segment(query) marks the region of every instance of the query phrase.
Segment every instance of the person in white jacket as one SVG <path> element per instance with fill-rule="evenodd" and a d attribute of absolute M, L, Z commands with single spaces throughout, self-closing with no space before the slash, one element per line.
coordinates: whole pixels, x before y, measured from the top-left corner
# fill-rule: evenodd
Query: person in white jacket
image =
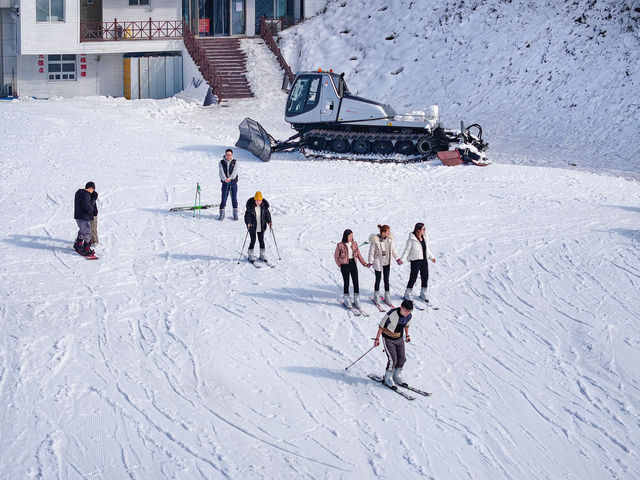
<path fill-rule="evenodd" d="M 410 275 L 403 298 L 411 300 L 413 295 L 413 288 L 419 273 L 421 278 L 421 292 L 419 298 L 428 304 L 429 301 L 426 296 L 429 273 L 428 264 L 428 259 L 435 263 L 436 260 L 429 248 L 428 239 L 425 229 L 424 223 L 416 223 L 413 232 L 410 233 L 401 260 L 410 262 Z"/>
<path fill-rule="evenodd" d="M 390 270 L 390 266 L 392 258 L 400 265 L 403 263 L 393 243 L 394 236 L 391 234 L 389 225 L 377 225 L 380 234 L 371 234 L 369 241 L 370 245 L 368 259 L 368 263 L 373 265 L 375 275 L 374 292 L 374 303 L 380 306 L 380 292 L 379 290 L 381 278 L 383 278 L 385 291 L 384 296 L 384 302 L 391 306 L 389 278 Z"/>

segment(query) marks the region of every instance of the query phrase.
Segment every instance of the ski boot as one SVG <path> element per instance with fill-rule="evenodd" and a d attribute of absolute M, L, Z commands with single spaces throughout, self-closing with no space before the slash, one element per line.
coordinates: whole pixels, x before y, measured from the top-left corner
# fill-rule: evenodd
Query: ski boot
<path fill-rule="evenodd" d="M 392 304 L 391 300 L 391 296 L 390 291 L 385 291 L 384 294 L 385 304 L 386 302 L 389 306 L 390 305 Z"/>
<path fill-rule="evenodd" d="M 224 209 L 220 209 L 219 214 L 219 219 L 220 221 L 224 220 L 225 216 L 225 211 Z"/>
<path fill-rule="evenodd" d="M 248 261 L 252 263 L 254 263 L 256 259 L 253 249 L 249 249 L 251 250 L 248 250 Z"/>
<path fill-rule="evenodd" d="M 429 301 L 427 297 L 426 296 L 427 292 L 427 288 L 425 287 L 423 288 L 421 288 L 421 292 L 419 296 L 420 299 L 426 303 L 429 303 Z"/>
<path fill-rule="evenodd" d="M 94 249 L 93 251 L 90 247 L 90 243 L 89 242 L 85 242 L 83 245 L 82 252 L 81 250 L 81 255 L 86 256 L 94 256 L 95 254 Z"/>
<path fill-rule="evenodd" d="M 361 310 L 360 295 L 359 293 L 354 293 L 354 299 L 353 304 L 356 309 Z"/>
<path fill-rule="evenodd" d="M 344 294 L 343 299 L 344 305 L 349 309 L 353 308 L 353 305 L 351 300 L 349 294 Z"/>
<path fill-rule="evenodd" d="M 260 253 L 259 258 L 260 260 L 266 263 L 268 263 L 268 260 L 266 256 L 266 252 L 265 249 L 260 249 Z"/>
<path fill-rule="evenodd" d="M 76 252 L 80 254 L 82 254 L 83 244 L 83 240 L 79 238 L 77 238 L 74 243 L 73 247 Z"/>
<path fill-rule="evenodd" d="M 238 208 L 233 208 L 233 220 L 236 221 L 239 219 L 238 212 Z"/>
<path fill-rule="evenodd" d="M 398 387 L 395 384 L 393 378 L 393 370 L 386 370 L 385 372 L 384 379 L 384 383 L 389 387 L 394 390 L 397 390 Z"/>
<path fill-rule="evenodd" d="M 374 294 L 373 299 L 374 303 L 378 306 L 380 306 L 380 295 L 379 291 L 374 291 Z"/>
<path fill-rule="evenodd" d="M 402 368 L 395 368 L 393 371 L 393 379 L 396 384 L 405 387 L 409 386 L 408 385 L 403 379 L 401 375 L 402 373 Z"/>
<path fill-rule="evenodd" d="M 407 300 L 412 300 L 413 298 L 412 299 L 413 294 L 412 289 L 408 288 L 406 288 L 403 298 Z"/>

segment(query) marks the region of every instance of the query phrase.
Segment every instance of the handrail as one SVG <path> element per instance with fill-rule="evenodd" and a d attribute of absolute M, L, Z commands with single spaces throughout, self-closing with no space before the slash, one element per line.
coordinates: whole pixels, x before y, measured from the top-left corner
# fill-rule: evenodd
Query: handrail
<path fill-rule="evenodd" d="M 154 20 L 150 17 L 148 21 L 118 21 L 115 17 L 113 22 L 80 22 L 80 42 L 95 41 L 147 40 L 164 39 L 179 39 L 183 38 L 185 25 L 183 20 Z"/>
<path fill-rule="evenodd" d="M 195 35 L 185 23 L 184 45 L 198 67 L 203 77 L 212 89 L 214 95 L 218 97 L 218 100 L 222 100 L 222 81 L 213 63 L 209 62 L 206 52 L 197 42 Z"/>
<path fill-rule="evenodd" d="M 260 35 L 277 58 L 281 67 L 285 72 L 290 83 L 292 83 L 295 77 L 295 75 L 287 63 L 274 39 L 271 27 L 267 21 L 265 15 L 263 15 L 260 20 Z"/>

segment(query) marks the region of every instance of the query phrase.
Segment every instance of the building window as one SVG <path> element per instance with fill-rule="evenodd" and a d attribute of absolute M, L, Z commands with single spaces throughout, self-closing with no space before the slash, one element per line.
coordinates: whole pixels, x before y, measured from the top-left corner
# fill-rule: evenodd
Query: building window
<path fill-rule="evenodd" d="M 47 65 L 48 79 L 51 81 L 61 81 L 76 80 L 77 76 L 76 71 L 77 68 L 76 63 L 76 55 L 47 55 Z"/>
<path fill-rule="evenodd" d="M 145 5 L 149 5 L 149 0 L 129 0 L 129 5 L 132 6 Z"/>
<path fill-rule="evenodd" d="M 39 22 L 60 22 L 64 21 L 64 0 L 36 0 L 36 20 Z"/>

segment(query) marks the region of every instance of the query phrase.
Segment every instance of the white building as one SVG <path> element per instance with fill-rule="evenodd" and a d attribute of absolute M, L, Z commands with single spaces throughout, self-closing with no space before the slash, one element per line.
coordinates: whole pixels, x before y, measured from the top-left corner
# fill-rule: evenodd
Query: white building
<path fill-rule="evenodd" d="M 162 98 L 170 96 L 182 89 L 185 78 L 190 79 L 190 61 L 183 66 L 183 57 L 187 55 L 182 37 L 188 28 L 197 36 L 254 36 L 259 28 L 259 19 L 263 14 L 270 18 L 307 18 L 320 12 L 326 6 L 326 0 L 0 0 L 0 96 L 20 95 L 37 97 L 103 95 L 133 98 Z"/>

